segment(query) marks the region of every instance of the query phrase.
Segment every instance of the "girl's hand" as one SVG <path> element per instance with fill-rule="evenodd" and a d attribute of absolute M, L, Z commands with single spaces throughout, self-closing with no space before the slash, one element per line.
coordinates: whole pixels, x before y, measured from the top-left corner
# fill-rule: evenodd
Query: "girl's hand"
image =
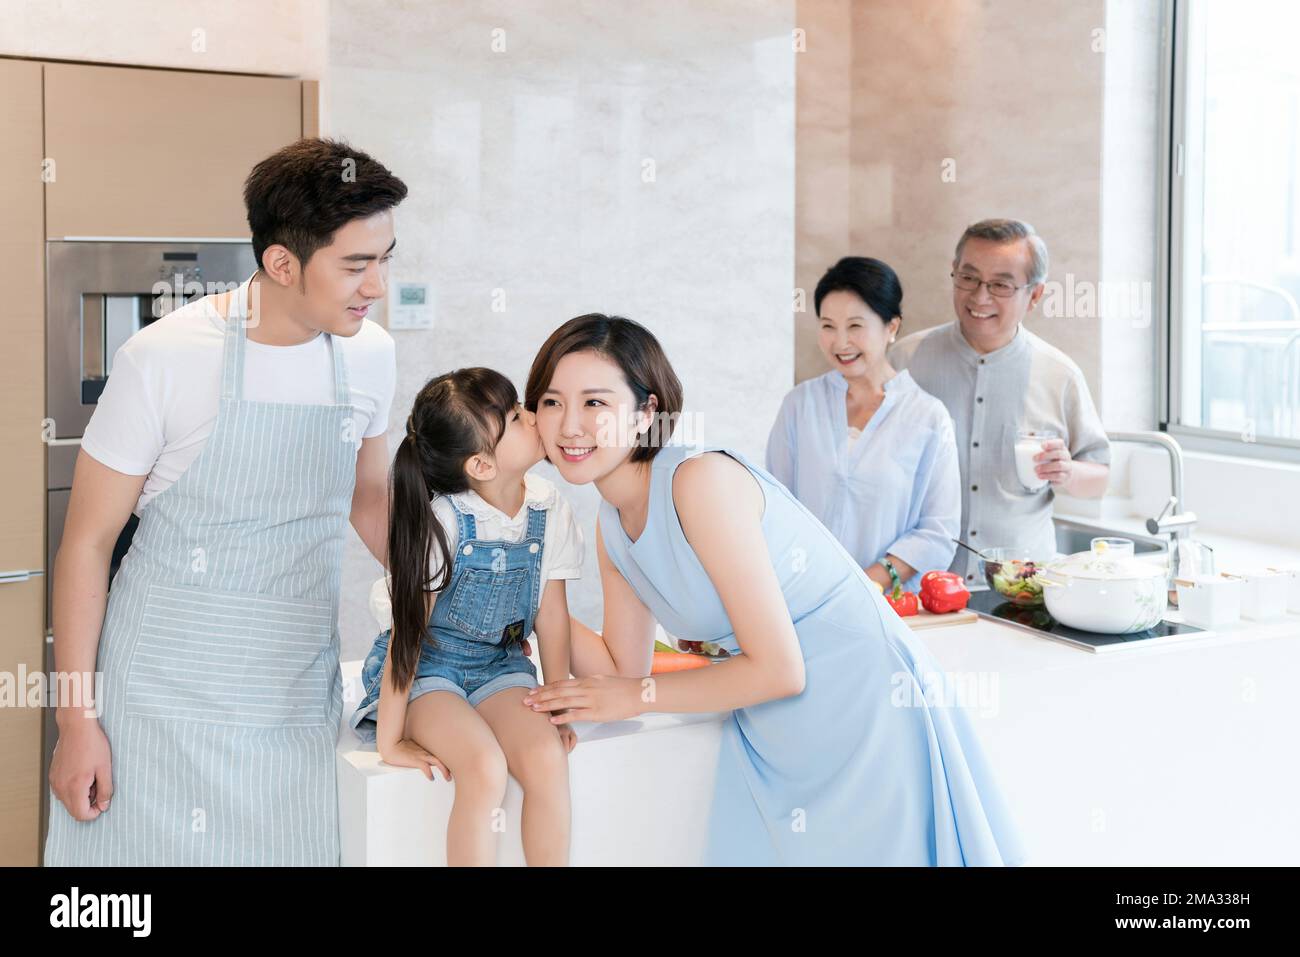
<path fill-rule="evenodd" d="M 450 781 L 451 775 L 445 765 L 434 756 L 410 739 L 405 738 L 400 740 L 392 751 L 381 754 L 381 759 L 387 764 L 399 767 L 411 767 L 420 770 L 428 780 L 433 781 L 432 768 L 438 768 L 445 780 Z"/>
<path fill-rule="evenodd" d="M 593 676 L 562 680 L 544 685 L 534 690 L 523 699 L 524 705 L 539 711 L 553 712 L 550 719 L 553 724 L 565 724 L 572 720 L 596 721 L 600 722 L 620 720 L 638 715 L 644 710 L 643 681 L 653 682 L 653 678 L 642 679 L 604 676 Z"/>
<path fill-rule="evenodd" d="M 557 730 L 566 749 L 566 753 L 571 753 L 576 745 L 577 741 L 576 733 L 569 724 L 562 724 L 557 726 Z"/>

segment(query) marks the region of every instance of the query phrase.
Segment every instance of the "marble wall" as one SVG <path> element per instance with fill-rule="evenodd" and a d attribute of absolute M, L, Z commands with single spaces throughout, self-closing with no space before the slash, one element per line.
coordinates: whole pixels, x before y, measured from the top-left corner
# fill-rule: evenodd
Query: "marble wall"
<path fill-rule="evenodd" d="M 1070 273 L 1095 280 L 1099 266 L 1101 81 L 1103 58 L 1090 49 L 1090 31 L 1105 24 L 1101 0 L 1062 4 L 1023 0 L 929 0 L 921 5 L 904 0 L 877 0 L 853 6 L 852 197 L 854 250 L 886 260 L 897 269 L 904 285 L 904 333 L 952 320 L 950 270 L 955 242 L 967 223 L 990 216 L 1008 216 L 1031 222 L 1049 244 L 1054 279 Z M 1095 389 L 1099 369 L 1097 319 L 1045 320 L 1039 315 L 1028 320 L 1029 328 L 1067 350 L 1084 369 Z"/>
<path fill-rule="evenodd" d="M 390 279 L 431 281 L 435 290 L 435 327 L 428 331 L 397 331 L 399 379 L 389 444 L 395 445 L 414 393 L 432 375 L 463 365 L 485 364 L 508 374 L 521 390 L 534 353 L 549 333 L 566 319 L 592 310 L 627 315 L 659 335 L 683 383 L 695 435 L 760 457 L 780 399 L 793 383 L 790 301 L 794 255 L 794 3 L 678 0 L 653 4 L 457 2 L 390 3 L 332 0 L 330 50 L 324 78 L 325 130 L 377 155 L 410 185 L 410 195 L 397 214 L 398 253 Z M 380 570 L 356 540 L 347 550 L 344 625 L 345 656 L 360 656 L 375 631 L 359 595 Z M 579 513 L 589 543 L 586 577 L 571 590 L 571 608 L 594 625 L 600 622 L 594 546 L 595 490 L 562 486 Z"/>
<path fill-rule="evenodd" d="M 805 50 L 797 56 L 796 234 L 795 377 L 799 381 L 825 372 L 825 361 L 818 350 L 813 295 L 817 283 L 827 268 L 842 256 L 859 252 L 853 243 L 853 196 L 855 191 L 852 164 L 854 74 L 853 70 L 853 0 L 799 0 L 797 20 Z"/>
<path fill-rule="evenodd" d="M 694 435 L 760 456 L 776 406 L 793 381 L 823 372 L 812 320 L 811 292 L 825 267 L 848 252 L 880 256 L 896 267 L 905 284 L 905 333 L 951 319 L 948 271 L 954 241 L 968 222 L 991 214 L 1025 217 L 1046 237 L 1064 302 L 1067 282 L 1151 283 L 1154 278 L 1157 69 L 1161 0 L 1081 0 L 1068 4 L 1013 0 L 675 0 L 649 5 L 569 1 L 369 0 L 208 0 L 161 6 L 141 0 L 75 0 L 46 4 L 0 0 L 0 54 L 303 76 L 321 80 L 323 130 L 373 152 L 408 181 L 412 192 L 398 214 L 399 254 L 391 278 L 434 283 L 436 323 L 432 331 L 398 332 L 399 382 L 391 442 L 415 392 L 430 375 L 464 364 L 492 364 L 522 384 L 536 347 L 563 320 L 585 311 L 621 312 L 647 324 L 661 337 L 685 384 Z M 1154 422 L 1155 324 L 1075 311 L 1029 324 L 1080 362 L 1110 428 L 1148 427 Z M 379 569 L 354 536 L 348 545 L 343 619 L 346 654 L 359 655 L 373 634 L 364 595 Z M 593 569 L 574 591 L 574 609 L 593 622 L 600 613 Z M 594 530 L 594 489 L 568 489 L 589 534 Z M 791 317 L 791 287 L 807 293 L 806 311 Z"/>
<path fill-rule="evenodd" d="M 954 246 L 966 224 L 992 215 L 1030 221 L 1049 244 L 1057 307 L 1035 311 L 1026 326 L 1065 351 L 1082 367 L 1110 428 L 1149 426 L 1154 422 L 1154 326 L 1107 316 L 1084 295 L 1090 285 L 1096 302 L 1105 300 L 1103 283 L 1154 279 L 1156 74 L 1159 0 L 1127 3 L 1087 0 L 1066 4 L 1016 0 L 870 0 L 799 0 L 797 23 L 808 32 L 808 52 L 798 57 L 798 283 L 810 293 L 822 271 L 844 253 L 876 256 L 895 266 L 905 287 L 903 334 L 952 320 L 949 272 Z M 824 372 L 809 311 L 796 317 L 797 380 Z M 1103 182 L 1115 191 L 1103 203 Z"/>
<path fill-rule="evenodd" d="M 652 5 L 567 1 L 371 0 L 206 0 L 162 6 L 143 0 L 65 0 L 55 3 L 0 0 L 0 55 L 298 76 L 321 80 L 322 130 L 374 153 L 406 180 L 412 191 L 398 213 L 399 250 L 391 278 L 433 282 L 437 319 L 432 331 L 397 332 L 399 379 L 391 445 L 419 386 L 431 375 L 469 363 L 495 366 L 522 385 L 535 350 L 555 325 L 585 311 L 617 312 L 638 319 L 660 336 L 685 385 L 691 435 L 760 456 L 781 396 L 794 383 L 790 308 L 794 255 L 794 0 L 670 0 Z M 362 654 L 375 632 L 365 597 L 380 568 L 351 534 L 345 557 L 344 656 Z M 573 590 L 574 611 L 598 623 L 600 602 L 590 549 L 588 577 Z M 591 542 L 596 496 L 585 488 L 569 490 Z"/>

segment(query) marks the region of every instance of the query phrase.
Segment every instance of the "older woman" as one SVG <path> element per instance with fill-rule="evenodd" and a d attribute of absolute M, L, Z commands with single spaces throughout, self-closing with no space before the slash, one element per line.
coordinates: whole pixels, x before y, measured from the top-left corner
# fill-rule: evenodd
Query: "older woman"
<path fill-rule="evenodd" d="M 525 697 L 524 705 L 553 713 L 552 722 L 618 720 L 644 712 L 729 712 L 719 759 L 705 859 L 708 864 L 989 865 L 1023 863 L 1023 850 L 966 714 L 936 692 L 937 664 L 832 535 L 783 485 L 730 449 L 665 445 L 683 401 L 681 386 L 657 340 L 639 324 L 617 317 L 590 315 L 571 320 L 553 333 L 534 360 L 525 392 L 547 455 L 568 482 L 595 485 L 602 499 L 596 537 L 604 600 L 602 634 L 574 621 L 572 666 L 579 677 L 549 684 Z M 649 677 L 656 620 L 678 638 L 719 643 L 732 657 L 709 667 Z"/>
<path fill-rule="evenodd" d="M 828 270 L 816 287 L 814 298 L 821 350 L 832 370 L 799 385 L 786 396 L 770 435 L 766 457 L 768 470 L 819 518 L 871 577 L 888 590 L 898 585 L 915 591 L 922 572 L 950 567 L 962 513 L 958 458 L 951 419 L 943 404 L 890 365 L 885 355 L 901 324 L 902 289 L 894 270 L 875 258 L 845 257 Z"/>

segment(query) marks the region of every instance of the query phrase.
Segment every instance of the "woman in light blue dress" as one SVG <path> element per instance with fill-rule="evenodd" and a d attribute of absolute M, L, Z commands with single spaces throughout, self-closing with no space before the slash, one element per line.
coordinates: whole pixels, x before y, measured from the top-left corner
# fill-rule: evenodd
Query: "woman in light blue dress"
<path fill-rule="evenodd" d="M 934 658 L 888 607 L 863 570 L 823 525 L 769 473 L 730 449 L 667 445 L 682 406 L 681 387 L 656 339 L 631 320 L 589 314 L 570 321 L 553 333 L 534 361 L 525 396 L 550 459 L 570 483 L 594 483 L 602 498 L 596 539 L 605 602 L 602 633 L 573 622 L 573 679 L 550 683 L 526 697 L 523 705 L 554 713 L 552 722 L 620 720 L 644 712 L 732 712 L 725 725 L 704 863 L 718 865 L 999 865 L 1023 863 L 1025 853 L 967 715 L 950 701 Z M 656 620 L 679 639 L 719 643 L 733 656 L 709 667 L 649 677 Z"/>
<path fill-rule="evenodd" d="M 814 294 L 821 350 L 832 371 L 801 383 L 785 397 L 770 435 L 766 455 L 766 468 L 821 520 L 872 579 L 888 590 L 896 584 L 915 592 L 923 572 L 950 568 L 961 519 L 960 474 L 952 420 L 941 401 L 922 390 L 906 371 L 896 372 L 885 357 L 901 323 L 902 288 L 894 271 L 880 260 L 845 256 L 820 279 Z"/>

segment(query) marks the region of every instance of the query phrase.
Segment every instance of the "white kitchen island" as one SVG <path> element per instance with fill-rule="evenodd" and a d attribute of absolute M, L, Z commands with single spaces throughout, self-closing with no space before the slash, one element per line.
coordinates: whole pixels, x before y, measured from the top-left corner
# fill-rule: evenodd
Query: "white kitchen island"
<path fill-rule="evenodd" d="M 657 714 L 611 723 L 574 722 L 579 742 L 569 757 L 572 812 L 571 864 L 579 866 L 692 866 L 701 860 L 724 714 Z M 373 745 L 363 744 L 345 723 L 361 697 L 359 661 L 343 663 L 345 716 L 336 751 L 342 866 L 438 866 L 446 864 L 446 827 L 455 785 L 436 773 L 432 782 L 417 770 L 383 764 Z M 523 792 L 511 776 L 499 820 L 498 865 L 516 866 L 525 864 L 518 828 Z"/>
<path fill-rule="evenodd" d="M 987 620 L 919 632 L 946 674 L 981 676 L 984 687 L 996 686 L 992 707 L 971 707 L 969 713 L 1019 822 L 1034 865 L 1300 865 L 1300 771 L 1297 767 L 1300 729 L 1300 616 L 1265 624 L 1244 621 L 1234 630 L 1170 645 L 1093 654 Z"/>
<path fill-rule="evenodd" d="M 1300 731 L 1300 615 L 1254 625 L 1176 644 L 1094 655 L 988 620 L 918 631 L 940 664 L 950 694 L 963 691 L 968 712 L 1016 816 L 1034 865 L 1300 865 L 1300 774 L 1296 738 Z M 572 863 L 688 865 L 699 862 L 723 715 L 654 715 L 606 725 L 578 724 L 580 742 L 570 759 L 574 817 Z M 344 865 L 437 864 L 445 861 L 445 825 L 453 788 L 438 777 L 431 783 L 415 770 L 388 767 L 345 727 L 337 749 Z M 501 845 L 500 864 L 523 864 L 518 835 L 507 830 Z M 506 820 L 517 820 L 521 794 L 512 779 L 505 803 Z M 345 664 L 345 682 L 358 680 L 360 661 Z"/>

